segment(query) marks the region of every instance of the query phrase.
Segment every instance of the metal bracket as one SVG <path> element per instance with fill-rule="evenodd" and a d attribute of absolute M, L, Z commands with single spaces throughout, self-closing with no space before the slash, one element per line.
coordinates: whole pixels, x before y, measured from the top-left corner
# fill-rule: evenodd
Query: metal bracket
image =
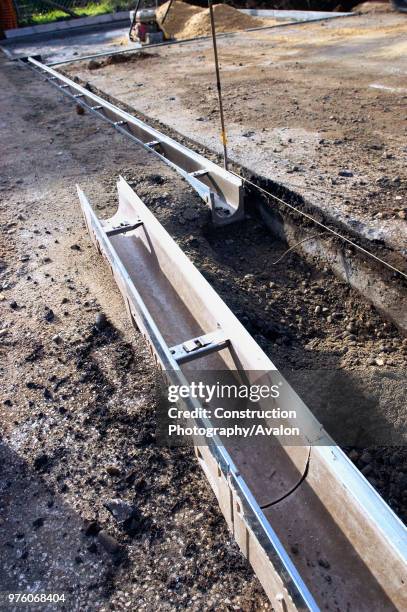
<path fill-rule="evenodd" d="M 170 348 L 170 352 L 179 365 L 189 362 L 215 352 L 217 352 L 229 346 L 230 340 L 226 338 L 222 330 L 218 330 L 186 341 Z"/>
<path fill-rule="evenodd" d="M 145 143 L 145 146 L 150 147 L 154 147 L 160 145 L 160 141 L 156 140 L 155 140 L 153 141 L 152 141 Z"/>
<path fill-rule="evenodd" d="M 191 175 L 189 176 L 196 177 L 203 176 L 208 174 L 208 170 L 204 169 L 200 170 L 188 173 Z"/>
<path fill-rule="evenodd" d="M 104 228 L 106 235 L 109 237 L 121 234 L 127 233 L 134 230 L 143 225 L 143 223 L 140 219 L 136 223 L 130 224 L 124 222 L 118 226 L 109 228 L 106 225 Z"/>

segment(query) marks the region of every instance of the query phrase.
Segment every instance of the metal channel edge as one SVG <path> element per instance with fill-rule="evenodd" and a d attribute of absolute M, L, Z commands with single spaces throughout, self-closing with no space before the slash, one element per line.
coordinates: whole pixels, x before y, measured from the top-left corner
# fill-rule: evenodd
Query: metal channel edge
<path fill-rule="evenodd" d="M 121 109 L 66 77 L 33 57 L 27 57 L 23 64 L 32 68 L 49 82 L 80 105 L 92 113 L 108 122 L 118 131 L 153 153 L 184 177 L 211 209 L 213 222 L 217 225 L 223 225 L 244 219 L 244 188 L 242 179 L 220 167 L 206 158 L 172 139 L 129 113 Z"/>
<path fill-rule="evenodd" d="M 277 535 L 266 518 L 258 503 L 237 468 L 230 455 L 216 436 L 208 447 L 214 459 L 239 498 L 245 510 L 245 519 L 249 528 L 256 537 L 283 583 L 288 595 L 297 609 L 302 611 L 319 612 L 319 608 Z M 131 315 L 136 321 L 137 327 L 142 331 L 156 358 L 156 362 L 172 384 L 187 384 L 187 380 L 175 360 L 135 286 L 92 208 L 82 190 L 77 186 L 78 193 L 87 228 L 93 242 L 109 264 L 113 275 L 119 277 L 121 281 L 118 285 Z M 199 401 L 189 397 L 185 402 L 192 409 L 199 408 Z M 200 423 L 207 427 L 209 423 L 203 418 Z"/>
<path fill-rule="evenodd" d="M 407 547 L 406 528 L 378 493 L 359 472 L 341 449 L 337 447 L 325 431 L 321 429 L 315 444 L 311 450 L 311 460 L 318 457 L 326 463 L 340 485 L 350 496 L 358 507 L 361 515 L 381 533 L 388 545 L 403 563 L 407 565 Z M 276 556 L 281 570 L 281 575 L 285 575 L 287 565 L 293 567 L 289 558 L 284 559 L 285 551 L 275 533 L 270 538 L 270 526 L 262 510 L 236 468 L 232 459 L 223 447 L 215 444 L 211 452 L 228 476 L 229 482 L 242 499 L 247 513 L 251 518 L 249 522 L 253 532 L 258 533 L 260 528 L 262 547 L 268 550 L 268 555 L 274 565 Z M 193 271 L 200 276 L 199 272 L 161 225 L 122 177 L 117 185 L 134 198 L 144 223 L 148 227 L 153 224 L 162 234 L 164 242 L 168 241 L 168 245 L 177 255 L 185 260 L 186 272 L 191 275 Z M 90 230 L 95 244 L 99 244 L 102 237 L 111 249 L 105 230 L 92 213 L 100 228 L 98 232 L 99 237 L 97 240 L 95 232 Z M 172 354 L 168 354 L 169 347 L 163 343 L 171 368 L 174 367 Z M 311 595 L 311 600 L 304 599 L 311 602 L 307 609 L 313 610 L 318 609 Z M 216 297 L 215 303 L 221 299 L 208 284 L 208 291 Z M 288 571 L 289 584 L 294 580 L 292 572 Z M 157 353 L 157 344 L 152 337 L 150 341 Z M 120 267 L 123 267 L 117 254 Z M 204 284 L 208 283 L 201 277 Z M 304 587 L 303 580 L 299 577 Z M 202 423 L 207 427 L 208 423 Z"/>

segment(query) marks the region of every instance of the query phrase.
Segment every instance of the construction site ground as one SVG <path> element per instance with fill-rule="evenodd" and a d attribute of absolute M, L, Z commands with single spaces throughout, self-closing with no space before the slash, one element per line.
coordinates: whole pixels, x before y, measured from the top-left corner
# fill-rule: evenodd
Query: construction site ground
<path fill-rule="evenodd" d="M 254 173 L 283 184 L 323 210 L 327 216 L 344 225 L 355 236 L 365 237 L 374 249 L 376 244 L 385 244 L 388 249 L 387 257 L 405 270 L 407 227 L 406 126 L 405 107 L 407 88 L 401 85 L 407 73 L 405 65 L 407 24 L 406 15 L 390 12 L 356 15 L 313 23 L 291 25 L 219 38 L 218 44 L 230 159 Z M 186 44 L 145 50 L 138 61 L 137 55 L 121 56 L 117 62 L 104 59 L 70 64 L 63 67 L 70 76 L 75 76 L 149 117 L 218 153 L 222 151 L 212 49 L 210 39 Z"/>
<path fill-rule="evenodd" d="M 2 87 L 0 103 L 5 110 L 1 120 L 1 147 L 4 164 L 0 187 L 1 201 L 0 301 L 1 317 L 0 356 L 2 381 L 0 415 L 2 426 L 0 458 L 1 471 L 0 592 L 65 593 L 65 610 L 106 609 L 170 610 L 271 609 L 263 591 L 230 535 L 214 497 L 190 450 L 170 451 L 155 445 L 155 399 L 153 391 L 156 371 L 145 344 L 131 328 L 117 286 L 85 233 L 75 186 L 79 182 L 102 214 L 113 211 L 117 176 L 121 174 L 128 178 L 159 177 L 165 184 L 157 198 L 186 207 L 202 205 L 182 180 L 155 158 L 88 116 L 78 116 L 68 101 L 27 70 L 0 58 Z M 121 526 L 103 505 L 118 497 L 135 509 L 131 525 Z M 101 311 L 109 318 L 107 326 L 94 327 Z M 13 610 L 6 601 L 2 609 Z M 50 605 L 40 610 L 62 608 Z"/>
<path fill-rule="evenodd" d="M 308 264 L 272 235 L 257 217 L 250 215 L 246 222 L 221 229 L 211 227 L 209 211 L 187 184 L 155 157 L 87 114 L 78 113 L 67 99 L 27 69 L 1 57 L 2 88 L 1 148 L 5 161 L 1 184 L 0 309 L 0 367 L 4 381 L 0 409 L 3 428 L 0 449 L 2 470 L 0 543 L 4 551 L 0 569 L 0 592 L 36 590 L 66 594 L 66 609 L 126 609 L 259 610 L 271 607 L 227 529 L 215 499 L 189 449 L 169 451 L 158 446 L 155 439 L 155 367 L 142 340 L 130 325 L 116 286 L 84 230 L 74 183 L 80 183 L 101 217 L 108 217 L 115 208 L 115 182 L 120 174 L 125 177 L 314 411 L 316 397 L 308 391 L 310 377 L 320 378 L 321 371 L 340 372 L 340 385 L 359 401 L 358 410 L 370 418 L 372 403 L 384 436 L 403 432 L 406 420 L 405 383 L 407 340 L 356 293 L 322 266 Z M 400 86 L 405 70 L 407 20 L 404 15 L 382 12 L 223 37 L 218 40 L 230 156 L 234 162 L 303 196 L 352 233 L 385 247 L 384 256 L 405 270 L 407 162 L 405 105 L 407 89 Z M 221 152 L 218 111 L 210 40 L 69 64 L 61 68 L 145 116 L 217 155 Z M 346 444 L 345 451 L 403 521 L 407 519 L 407 448 Z M 120 48 L 122 33 L 81 36 L 69 54 Z M 291 541 L 291 558 L 308 554 Z M 56 59 L 66 57 L 64 49 L 50 41 Z"/>
<path fill-rule="evenodd" d="M 66 609 L 259 610 L 271 607 L 228 531 L 211 490 L 189 450 L 168 451 L 155 444 L 155 368 L 142 339 L 129 325 L 116 285 L 85 231 L 75 187 L 79 182 L 102 218 L 111 215 L 115 206 L 115 182 L 120 174 L 126 178 L 278 366 L 285 370 L 309 371 L 323 368 L 342 369 L 351 388 L 382 385 L 384 365 L 390 372 L 393 403 L 377 402 L 381 420 L 388 427 L 398 429 L 405 423 L 404 385 L 397 374 L 406 370 L 407 342 L 351 289 L 328 272 L 306 264 L 294 252 L 284 255 L 286 248 L 254 217 L 239 225 L 213 230 L 208 209 L 186 183 L 159 160 L 87 114 L 78 114 L 67 98 L 23 67 L 1 58 L 2 88 L 1 148 L 5 161 L 0 187 L 1 201 L 1 312 L 0 350 L 3 384 L 0 412 L 3 427 L 1 444 L 2 486 L 1 550 L 0 591 L 26 591 L 35 585 L 38 591 L 66 593 Z M 406 449 L 389 447 L 372 449 L 348 448 L 351 458 L 401 518 L 406 518 Z M 125 83 L 139 81 L 138 71 L 156 59 L 111 68 L 128 71 Z M 131 520 L 122 521 L 108 509 L 117 498 L 124 514 L 131 509 Z M 169 110 L 158 90 L 164 80 L 157 77 L 156 103 Z M 215 132 L 217 121 L 194 124 Z M 292 542 L 291 556 L 307 555 Z M 161 62 L 161 70 L 171 70 L 169 62 Z M 152 80 L 144 78 L 146 96 Z M 92 77 L 103 78 L 103 72 L 93 70 Z M 248 100 L 235 111 L 243 113 Z"/>

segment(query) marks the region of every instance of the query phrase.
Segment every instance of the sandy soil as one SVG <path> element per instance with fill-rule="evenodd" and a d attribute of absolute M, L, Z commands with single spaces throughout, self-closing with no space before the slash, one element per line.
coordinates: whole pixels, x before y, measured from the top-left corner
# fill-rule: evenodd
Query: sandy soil
<path fill-rule="evenodd" d="M 405 372 L 407 343 L 354 293 L 327 273 L 306 265 L 293 252 L 272 266 L 286 251 L 254 217 L 241 225 L 214 231 L 210 226 L 208 209 L 173 172 L 87 115 L 77 115 L 69 102 L 26 70 L 0 60 L 7 87 L 1 90 L 2 120 L 2 151 L 6 160 L 1 186 L 1 365 L 6 382 L 2 390 L 2 515 L 1 546 L 9 552 L 1 560 L 0 591 L 38 589 L 48 592 L 65 592 L 69 598 L 66 609 L 136 609 L 259 610 L 270 608 L 259 585 L 227 531 L 212 494 L 191 455 L 185 449 L 172 453 L 155 445 L 154 387 L 155 373 L 146 350 L 129 325 L 115 285 L 84 232 L 74 187 L 75 181 L 84 187 L 102 217 L 112 213 L 116 178 L 120 174 L 126 177 L 279 367 L 303 371 L 340 367 L 355 386 L 375 378 L 385 365 L 397 383 L 399 372 Z M 406 509 L 406 452 L 399 448 L 375 449 L 349 448 L 350 456 L 401 517 Z M 405 424 L 405 405 L 378 402 L 381 420 L 397 430 Z M 119 520 L 114 500 L 119 498 L 126 520 Z"/>
<path fill-rule="evenodd" d="M 388 13 L 394 11 L 394 10 L 389 2 L 373 1 L 366 1 L 368 2 L 363 2 L 354 6 L 352 10 L 353 12 L 368 13 Z"/>
<path fill-rule="evenodd" d="M 160 6 L 157 12 L 157 20 L 168 38 L 174 38 L 178 40 L 211 35 L 211 26 L 209 9 L 191 5 L 185 2 L 177 2 L 173 2 L 168 13 L 169 1 Z M 274 25 L 278 21 L 271 19 L 260 19 L 245 14 L 230 6 L 223 4 L 214 4 L 213 9 L 214 13 L 215 27 L 217 32 L 232 32 L 252 28 L 261 27 L 265 25 Z"/>
<path fill-rule="evenodd" d="M 407 21 L 404 15 L 390 13 L 341 18 L 315 24 L 297 25 L 218 39 L 230 157 L 252 171 L 282 183 L 325 211 L 327 215 L 366 237 L 374 250 L 376 240 L 382 240 L 398 253 L 398 264 L 405 267 L 407 231 L 406 120 L 404 109 L 407 90 L 403 83 L 405 72 L 404 50 Z M 71 75 L 76 75 L 136 109 L 217 152 L 221 152 L 218 111 L 211 45 L 208 41 L 154 50 L 158 54 L 147 62 L 89 70 L 87 64 L 73 64 L 66 68 Z"/>

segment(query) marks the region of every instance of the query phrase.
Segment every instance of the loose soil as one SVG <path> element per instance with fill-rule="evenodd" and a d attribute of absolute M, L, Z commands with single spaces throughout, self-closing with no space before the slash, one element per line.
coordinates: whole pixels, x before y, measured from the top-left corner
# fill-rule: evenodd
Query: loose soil
<path fill-rule="evenodd" d="M 89 61 L 88 66 L 89 70 L 96 70 L 104 67 L 110 65 L 114 65 L 128 63 L 135 63 L 155 57 L 154 53 L 140 52 L 136 54 L 124 54 L 110 55 L 104 58 L 99 60 L 93 59 Z"/>
<path fill-rule="evenodd" d="M 363 2 L 354 6 L 352 10 L 353 12 L 368 13 L 386 13 L 391 12 L 394 10 L 389 2 L 371 1 L 366 1 L 368 2 Z"/>
<path fill-rule="evenodd" d="M 406 23 L 405 15 L 389 13 L 338 18 L 319 23 L 300 24 L 218 38 L 218 46 L 229 155 L 231 159 L 252 172 L 272 180 L 301 195 L 336 223 L 342 224 L 366 240 L 374 252 L 381 243 L 387 248 L 384 258 L 405 271 L 407 231 L 406 120 L 404 109 L 407 89 L 403 87 Z M 217 153 L 222 153 L 217 94 L 214 79 L 213 53 L 210 40 L 156 49 L 157 57 L 138 64 L 136 69 L 124 66 L 108 66 L 96 72 L 89 71 L 86 63 L 77 63 L 64 67 L 71 77 L 77 76 L 138 111 Z"/>
<path fill-rule="evenodd" d="M 39 589 L 48 592 L 65 592 L 69 598 L 65 609 L 126 609 L 163 610 L 181 609 L 210 610 L 237 608 L 245 611 L 271 609 L 259 584 L 228 533 L 211 490 L 189 451 L 160 449 L 155 442 L 155 369 L 144 344 L 128 323 L 118 290 L 83 228 L 74 184 L 78 181 L 102 218 L 111 215 L 115 206 L 115 182 L 122 173 L 279 367 L 304 371 L 325 367 L 342 370 L 360 381 L 376 375 L 382 364 L 394 372 L 406 371 L 407 342 L 354 292 L 325 272 L 304 263 L 294 253 L 286 254 L 278 265 L 272 263 L 284 255 L 286 246 L 272 238 L 256 217 L 236 226 L 213 230 L 206 206 L 173 171 L 87 114 L 79 115 L 64 97 L 25 69 L 0 59 L 0 68 L 8 85 L 0 93 L 3 109 L 2 148 L 6 161 L 1 185 L 1 310 L 0 351 L 4 381 L 1 404 L 2 433 L 1 456 L 2 525 L 0 543 L 7 552 L 1 562 L 0 591 Z M 402 518 L 406 506 L 406 452 L 399 448 L 376 449 L 350 448 L 351 457 Z M 405 422 L 405 406 L 399 405 L 396 412 L 383 410 L 383 418 L 396 427 Z M 108 508 L 119 498 L 129 518 L 121 522 Z"/>
<path fill-rule="evenodd" d="M 202 36 L 207 36 L 211 34 L 211 26 L 209 9 L 205 9 L 182 2 L 176 1 L 172 3 L 169 13 L 162 23 L 170 2 L 161 5 L 157 11 L 157 20 L 163 30 L 168 38 L 183 39 L 187 39 Z M 230 6 L 223 4 L 215 4 L 213 7 L 214 13 L 216 32 L 230 32 L 259 27 L 266 25 L 272 25 L 278 21 L 270 19 L 261 19 L 245 14 Z"/>

